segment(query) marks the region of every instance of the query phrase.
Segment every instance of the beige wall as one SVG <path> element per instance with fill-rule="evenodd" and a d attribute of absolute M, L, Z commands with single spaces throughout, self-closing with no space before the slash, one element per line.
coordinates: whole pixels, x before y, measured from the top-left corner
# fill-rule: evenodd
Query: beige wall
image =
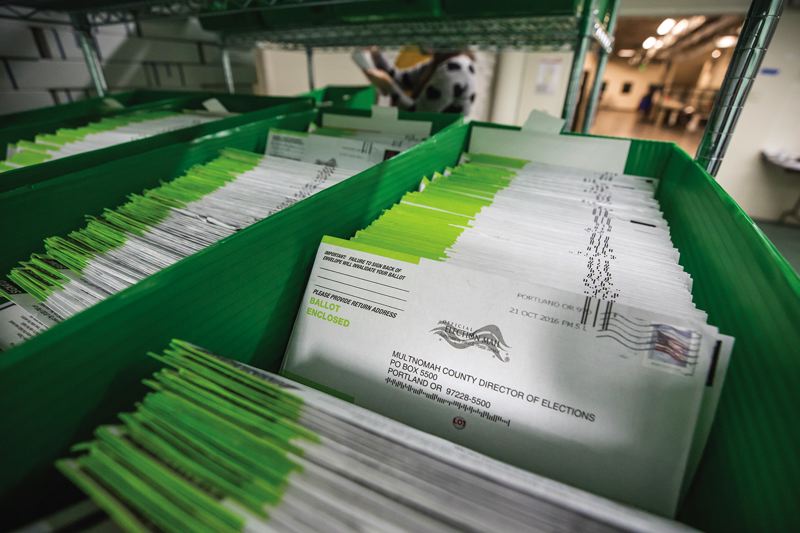
<path fill-rule="evenodd" d="M 295 95 L 309 90 L 306 56 L 305 51 L 290 51 L 271 49 L 261 49 L 258 55 L 259 90 L 262 94 L 275 95 Z M 367 80 L 352 60 L 349 52 L 337 52 L 317 50 L 313 57 L 315 86 L 320 87 L 327 85 L 367 85 Z"/>
<path fill-rule="evenodd" d="M 557 117 L 561 115 L 572 59 L 572 52 L 535 52 L 503 51 L 498 56 L 496 78 L 491 117 L 492 122 L 521 125 L 533 109 L 539 109 Z"/>
<path fill-rule="evenodd" d="M 780 69 L 777 76 L 758 75 L 749 96 L 718 174 L 718 181 L 753 218 L 771 220 L 776 219 L 782 210 L 790 208 L 800 194 L 800 175 L 792 175 L 767 165 L 760 160 L 759 153 L 762 149 L 784 149 L 795 156 L 800 156 L 800 40 L 800 9 L 786 7 L 762 66 Z"/>
<path fill-rule="evenodd" d="M 715 59 L 711 58 L 709 53 L 707 54 L 708 58 L 704 64 L 702 71 L 698 79 L 697 84 L 698 89 L 718 89 L 722 84 L 732 53 L 733 47 L 722 51 L 721 57 Z"/>
<path fill-rule="evenodd" d="M 650 84 L 657 84 L 662 83 L 667 68 L 662 64 L 650 64 L 643 68 L 629 66 L 625 60 L 613 59 L 608 62 L 604 78 L 607 82 L 606 89 L 600 102 L 600 107 L 606 109 L 636 111 L 643 96 L 647 94 Z M 632 91 L 623 95 L 622 88 L 625 82 L 633 82 Z"/>
<path fill-rule="evenodd" d="M 203 30 L 196 18 L 181 20 L 152 20 L 133 23 L 101 25 L 93 31 L 105 76 L 110 90 L 116 92 L 138 89 L 169 90 L 224 91 L 226 87 L 221 62 L 221 43 L 218 35 Z M 0 115 L 80 100 L 94 95 L 93 86 L 73 29 L 65 24 L 50 24 L 33 20 L 0 20 Z M 252 51 L 248 49 L 230 49 L 233 76 L 237 92 L 250 93 L 256 76 Z"/>
<path fill-rule="evenodd" d="M 710 58 L 710 54 L 696 55 L 691 57 L 681 58 L 672 62 L 666 77 L 666 83 L 668 86 L 689 87 L 693 87 L 698 84 L 698 80 L 705 64 Z"/>
<path fill-rule="evenodd" d="M 722 55 L 715 60 L 711 60 L 712 65 L 711 68 L 711 76 L 707 86 L 711 88 L 719 88 L 722 84 L 728 66 L 733 52 L 733 48 L 722 50 Z"/>

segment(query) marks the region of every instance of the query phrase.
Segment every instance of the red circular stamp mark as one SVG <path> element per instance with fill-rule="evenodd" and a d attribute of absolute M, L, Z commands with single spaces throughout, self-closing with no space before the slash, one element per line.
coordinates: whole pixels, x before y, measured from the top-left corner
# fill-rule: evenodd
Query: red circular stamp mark
<path fill-rule="evenodd" d="M 453 418 L 452 423 L 455 429 L 460 430 L 464 429 L 466 426 L 466 420 L 459 416 L 457 416 Z"/>

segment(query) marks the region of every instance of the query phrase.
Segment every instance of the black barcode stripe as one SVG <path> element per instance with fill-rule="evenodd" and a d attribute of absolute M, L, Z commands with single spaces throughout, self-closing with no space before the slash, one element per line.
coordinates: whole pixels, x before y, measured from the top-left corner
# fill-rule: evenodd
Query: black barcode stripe
<path fill-rule="evenodd" d="M 604 330 L 608 330 L 611 315 L 612 305 L 613 307 L 613 302 L 609 301 L 606 306 L 605 314 L 602 327 L 601 329 Z"/>
<path fill-rule="evenodd" d="M 710 387 L 713 386 L 717 364 L 722 343 L 719 339 L 716 343 L 713 354 L 706 381 L 706 386 Z"/>
<path fill-rule="evenodd" d="M 591 304 L 591 298 L 587 296 L 584 302 L 584 306 L 581 318 L 581 324 L 585 326 L 587 319 L 588 315 L 588 311 Z"/>

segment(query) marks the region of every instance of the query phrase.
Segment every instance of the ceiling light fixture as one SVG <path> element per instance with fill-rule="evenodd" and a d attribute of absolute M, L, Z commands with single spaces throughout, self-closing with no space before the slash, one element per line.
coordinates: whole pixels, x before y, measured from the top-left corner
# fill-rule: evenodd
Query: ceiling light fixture
<path fill-rule="evenodd" d="M 716 59 L 720 57 L 722 53 L 719 49 L 716 49 L 712 51 L 711 56 L 714 59 Z"/>
<path fill-rule="evenodd" d="M 734 46 L 737 42 L 737 37 L 734 35 L 725 35 L 716 39 L 715 44 L 718 48 L 729 48 Z"/>
<path fill-rule="evenodd" d="M 650 36 L 642 43 L 642 47 L 646 50 L 648 50 L 653 47 L 656 43 L 656 38 L 652 36 Z"/>
<path fill-rule="evenodd" d="M 678 35 L 685 31 L 689 25 L 689 20 L 685 19 L 681 19 L 680 21 L 675 24 L 671 31 L 672 35 Z"/>
<path fill-rule="evenodd" d="M 657 29 L 658 35 L 664 35 L 670 32 L 676 24 L 675 19 L 669 18 L 665 18 L 660 24 Z"/>
<path fill-rule="evenodd" d="M 658 39 L 653 46 L 656 50 L 660 49 L 664 46 L 664 42 L 660 39 Z"/>
<path fill-rule="evenodd" d="M 667 35 L 660 39 L 663 43 L 665 47 L 668 47 L 675 43 L 676 39 L 677 40 L 676 36 L 671 34 L 667 34 Z"/>
<path fill-rule="evenodd" d="M 635 50 L 631 49 L 620 49 L 618 52 L 618 56 L 624 58 L 629 58 L 634 56 L 635 54 Z"/>

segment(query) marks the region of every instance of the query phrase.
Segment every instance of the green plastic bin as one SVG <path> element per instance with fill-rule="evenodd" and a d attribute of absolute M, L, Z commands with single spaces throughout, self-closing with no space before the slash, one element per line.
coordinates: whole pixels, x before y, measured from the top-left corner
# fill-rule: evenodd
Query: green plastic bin
<path fill-rule="evenodd" d="M 0 494 L 5 517 L 14 511 L 30 517 L 57 507 L 76 495 L 50 466 L 73 444 L 86 438 L 99 423 L 111 421 L 144 393 L 140 381 L 157 366 L 142 354 L 163 348 L 171 337 L 186 338 L 223 355 L 271 370 L 278 369 L 322 234 L 348 238 L 417 185 L 420 178 L 456 163 L 469 137 L 471 125 L 454 124 L 414 148 L 291 207 L 192 256 L 59 325 L 0 357 L 0 432 L 3 436 L 3 452 L 0 458 Z M 779 253 L 718 184 L 673 143 L 633 140 L 625 171 L 662 179 L 658 194 L 684 267 L 693 276 L 696 304 L 709 312 L 709 321 L 737 339 L 716 421 L 700 469 L 677 518 L 684 523 L 711 531 L 766 530 L 799 531 L 798 504 L 800 431 L 792 422 L 800 391 L 800 330 L 800 280 Z M 120 180 L 142 182 L 135 165 L 148 165 L 158 158 L 164 176 L 211 157 L 215 150 L 203 141 L 150 152 L 52 181 L 31 192 L 32 205 L 82 196 L 87 180 L 103 181 L 97 174 L 114 171 Z M 33 243 L 53 230 L 26 225 L 42 215 L 19 210 L 17 234 Z M 64 231 L 79 222 L 69 215 L 62 222 Z M 110 202 L 104 197 L 95 201 L 95 211 Z M 92 211 L 89 201 L 79 209 Z M 253 124 L 240 129 L 254 132 Z"/>
<path fill-rule="evenodd" d="M 20 260 L 41 249 L 43 238 L 80 228 L 85 222 L 85 215 L 98 215 L 105 208 L 124 203 L 128 194 L 156 186 L 162 180 L 178 176 L 189 167 L 212 158 L 224 146 L 263 153 L 269 127 L 305 131 L 312 122 L 320 125 L 324 113 L 365 117 L 371 116 L 371 111 L 357 109 L 331 108 L 322 110 L 311 109 L 293 114 L 254 121 L 246 125 L 225 130 L 185 143 L 161 143 L 174 146 L 171 150 L 161 149 L 154 150 L 134 159 L 130 157 L 141 150 L 130 152 L 128 144 L 115 146 L 82 155 L 80 161 L 72 163 L 73 158 L 66 158 L 24 169 L 25 185 L 0 191 L 0 228 L 3 228 L 4 250 L 0 258 L 0 275 L 4 276 Z M 460 120 L 460 114 L 410 113 L 400 111 L 397 118 L 430 122 L 433 134 Z M 202 154 L 207 159 L 199 159 L 195 155 L 183 157 L 183 153 Z"/>
<path fill-rule="evenodd" d="M 239 114 L 117 145 L 12 170 L 0 174 L 0 192 L 31 184 L 105 161 L 139 153 L 173 143 L 181 142 L 257 120 L 308 109 L 315 104 L 309 97 L 271 97 L 206 93 L 184 93 L 180 96 L 165 98 L 162 92 L 139 91 L 131 94 L 137 97 L 125 100 L 136 104 L 125 110 L 106 111 L 101 99 L 93 99 L 90 106 L 79 107 L 83 102 L 21 113 L 17 115 L 31 114 L 34 120 L 43 113 L 52 113 L 52 118 L 46 121 L 2 127 L 5 123 L 0 121 L 0 147 L 5 153 L 6 145 L 22 139 L 33 140 L 35 134 L 53 132 L 59 128 L 81 125 L 105 116 L 144 109 L 201 109 L 203 101 L 213 97 L 219 100 L 228 110 Z M 154 99 L 144 103 L 151 95 Z"/>
<path fill-rule="evenodd" d="M 131 91 L 109 94 L 104 97 L 95 97 L 73 102 L 13 113 L 0 115 L 0 130 L 14 126 L 51 122 L 66 121 L 72 119 L 85 120 L 85 117 L 92 117 L 96 119 L 122 112 L 145 108 L 157 101 L 202 94 L 182 91 L 135 90 Z M 122 105 L 121 109 L 108 100 L 113 100 Z"/>
<path fill-rule="evenodd" d="M 93 98 L 77 102 L 52 106 L 0 116 L 0 154 L 5 156 L 8 146 L 20 140 L 33 140 L 38 133 L 51 133 L 60 128 L 68 128 L 79 127 L 91 122 L 107 117 L 115 116 L 132 112 L 166 107 L 174 109 L 191 103 L 198 98 L 211 93 L 192 93 L 173 91 L 152 91 L 141 90 L 109 95 L 105 98 Z M 122 104 L 122 108 L 115 106 L 111 100 Z"/>
<path fill-rule="evenodd" d="M 53 460 L 67 452 L 70 445 L 89 436 L 96 425 L 112 418 L 143 393 L 140 381 L 155 369 L 144 353 L 174 336 L 197 337 L 219 351 L 265 367 L 275 368 L 281 357 L 313 255 L 323 234 L 350 235 L 400 198 L 446 153 L 448 164 L 453 164 L 466 134 L 458 115 L 400 114 L 400 119 L 433 120 L 433 132 L 445 129 L 431 140 L 293 206 L 194 255 L 54 327 L 21 346 L 0 355 L 0 433 L 4 438 L 0 459 L 0 517 L 14 517 L 17 526 L 61 507 L 78 495 L 52 468 Z M 190 166 L 213 159 L 223 146 L 263 152 L 269 127 L 303 130 L 326 111 L 314 110 L 245 125 L 188 143 L 177 144 L 94 166 L 26 187 L 0 193 L 0 227 L 9 228 L 6 238 L 9 242 L 0 265 L 4 272 L 20 259 L 41 248 L 42 238 L 74 229 L 84 224 L 84 216 L 123 202 L 126 195 L 179 175 Z M 369 116 L 364 110 L 335 110 L 339 114 Z M 100 327 L 114 329 L 115 334 L 100 333 Z M 275 323 L 274 333 L 265 327 Z M 207 279 L 198 286 L 198 276 Z"/>

